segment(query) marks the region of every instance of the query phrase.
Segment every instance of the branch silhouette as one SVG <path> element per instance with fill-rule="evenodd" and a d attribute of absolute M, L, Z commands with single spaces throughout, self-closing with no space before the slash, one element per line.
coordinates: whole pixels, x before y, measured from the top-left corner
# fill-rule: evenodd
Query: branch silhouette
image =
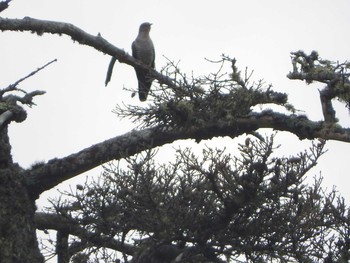
<path fill-rule="evenodd" d="M 142 151 L 164 145 L 182 139 L 193 139 L 197 141 L 208 139 L 215 137 L 228 136 L 233 138 L 246 133 L 251 133 L 261 128 L 271 128 L 277 130 L 290 132 L 302 139 L 311 139 L 320 138 L 328 140 L 334 140 L 350 142 L 350 129 L 331 129 L 323 126 L 321 122 L 314 122 L 302 117 L 265 112 L 241 118 L 237 118 L 236 122 L 229 123 L 225 122 L 208 123 L 201 127 L 197 127 L 186 129 L 178 128 L 166 129 L 157 127 L 140 130 L 135 130 L 120 136 L 115 137 L 82 150 L 79 152 L 60 159 L 53 159 L 39 167 L 35 167 L 27 172 L 27 184 L 34 197 L 66 180 L 71 178 L 109 161 L 121 159 Z"/>
<path fill-rule="evenodd" d="M 151 76 L 158 80 L 162 84 L 173 86 L 175 85 L 169 77 L 163 75 L 134 58 L 122 49 L 115 46 L 110 43 L 99 34 L 99 33 L 95 36 L 86 32 L 73 24 L 61 22 L 42 20 L 26 17 L 22 19 L 18 19 L 0 18 L 0 30 L 5 31 L 26 31 L 37 34 L 40 36 L 45 33 L 70 36 L 72 40 L 84 45 L 90 46 L 103 53 L 108 54 L 117 59 L 120 63 L 124 63 L 134 67 L 142 68 L 149 71 Z"/>

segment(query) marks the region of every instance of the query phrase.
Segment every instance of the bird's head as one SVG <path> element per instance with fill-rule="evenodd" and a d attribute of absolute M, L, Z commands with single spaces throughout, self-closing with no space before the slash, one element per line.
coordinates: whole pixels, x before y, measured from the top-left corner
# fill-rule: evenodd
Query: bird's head
<path fill-rule="evenodd" d="M 148 32 L 146 33 L 150 32 L 151 27 L 152 23 L 146 22 L 145 22 L 141 24 L 139 30 L 139 32 Z"/>

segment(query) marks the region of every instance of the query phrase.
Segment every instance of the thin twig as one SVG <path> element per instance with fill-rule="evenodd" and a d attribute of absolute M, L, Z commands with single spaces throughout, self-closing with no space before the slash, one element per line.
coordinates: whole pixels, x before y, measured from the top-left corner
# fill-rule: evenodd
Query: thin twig
<path fill-rule="evenodd" d="M 25 91 L 20 89 L 16 88 L 18 84 L 25 80 L 34 75 L 40 71 L 54 62 L 58 61 L 56 60 L 58 59 L 54 59 L 43 66 L 30 73 L 26 76 L 18 80 L 14 83 L 3 89 L 1 90 L 0 88 L 0 100 L 2 96 L 2 95 L 6 93 L 7 92 L 17 90 L 15 91 L 20 91 L 24 93 L 26 93 Z"/>

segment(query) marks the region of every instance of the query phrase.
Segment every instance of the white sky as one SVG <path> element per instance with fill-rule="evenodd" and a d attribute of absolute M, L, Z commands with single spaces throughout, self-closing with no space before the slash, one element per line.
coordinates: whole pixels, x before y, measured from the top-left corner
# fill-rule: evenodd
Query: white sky
<path fill-rule="evenodd" d="M 156 48 L 156 65 L 158 69 L 166 64 L 163 55 L 175 61 L 181 60 L 180 66 L 187 74 L 201 75 L 209 73 L 214 68 L 203 58 L 218 59 L 222 53 L 235 57 L 242 71 L 246 66 L 255 71 L 253 79 L 258 80 L 264 78 L 267 83 L 273 83 L 274 90 L 288 93 L 290 101 L 297 109 L 304 110 L 310 119 L 317 120 L 322 119 L 318 93 L 319 84 L 307 86 L 301 82 L 287 80 L 286 75 L 291 68 L 290 52 L 302 49 L 306 51 L 317 50 L 322 58 L 342 61 L 350 59 L 350 37 L 349 33 L 350 19 L 350 1 L 346 0 L 247 0 L 188 1 L 140 0 L 129 1 L 95 0 L 13 0 L 9 8 L 1 13 L 2 17 L 17 18 L 30 17 L 72 23 L 89 33 L 100 34 L 109 41 L 131 53 L 130 46 L 136 36 L 140 22 L 153 22 L 151 36 Z M 41 37 L 28 33 L 0 32 L 0 68 L 1 72 L 0 87 L 5 87 L 56 57 L 58 62 L 21 84 L 20 88 L 30 91 L 38 89 L 47 91 L 46 95 L 35 98 L 37 106 L 28 110 L 28 119 L 22 124 L 11 124 L 10 134 L 14 160 L 25 168 L 34 162 L 68 155 L 89 146 L 128 131 L 133 127 L 128 120 L 121 121 L 111 111 L 117 103 L 139 104 L 137 96 L 133 98 L 122 87 L 136 88 L 136 79 L 134 69 L 124 64 L 116 64 L 112 80 L 108 87 L 104 87 L 104 80 L 110 57 L 91 48 L 73 43 L 69 37 L 45 34 Z M 347 160 L 350 149 L 350 143 L 328 142 L 328 152 L 322 159 L 319 166 L 308 174 L 311 178 L 322 170 L 325 186 L 331 188 L 334 184 L 349 201 Z M 286 155 L 297 152 L 310 144 L 298 140 L 293 134 L 281 133 L 279 137 Z M 350 116 L 343 105 L 337 104 L 342 125 L 349 127 Z M 231 139 L 224 138 L 207 144 L 233 145 Z M 84 174 L 74 181 L 85 181 Z M 44 199 L 51 193 L 45 193 Z"/>

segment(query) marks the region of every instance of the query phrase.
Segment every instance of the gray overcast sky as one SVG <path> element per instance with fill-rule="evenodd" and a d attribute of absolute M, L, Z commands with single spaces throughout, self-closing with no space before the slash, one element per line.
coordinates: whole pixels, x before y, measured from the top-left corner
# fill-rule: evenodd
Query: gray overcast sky
<path fill-rule="evenodd" d="M 302 49 L 306 51 L 317 50 L 322 58 L 342 61 L 350 59 L 349 11 L 350 1 L 346 0 L 243 0 L 191 1 L 137 0 L 133 1 L 93 0 L 13 0 L 8 9 L 0 14 L 4 17 L 17 18 L 30 17 L 71 23 L 92 34 L 100 34 L 110 42 L 130 53 L 130 46 L 136 35 L 140 23 L 148 21 L 153 23 L 151 35 L 156 48 L 156 66 L 159 70 L 165 63 L 164 56 L 176 61 L 181 60 L 180 66 L 187 74 L 204 75 L 215 68 L 203 58 L 218 59 L 222 53 L 236 57 L 238 66 L 243 70 L 246 66 L 254 70 L 253 79 L 258 80 L 262 78 L 268 83 L 272 83 L 275 90 L 288 93 L 290 101 L 298 109 L 303 110 L 313 121 L 322 119 L 318 93 L 319 84 L 307 86 L 303 83 L 289 80 L 285 76 L 291 68 L 290 52 Z M 111 111 L 117 103 L 139 104 L 137 97 L 131 98 L 131 94 L 122 88 L 136 88 L 136 80 L 133 68 L 123 64 L 116 64 L 112 80 L 108 87 L 104 87 L 104 78 L 110 58 L 94 49 L 74 43 L 67 37 L 46 34 L 40 37 L 29 33 L 0 32 L 1 47 L 0 51 L 1 87 L 5 87 L 56 57 L 58 62 L 21 84 L 20 88 L 30 91 L 35 89 L 46 90 L 47 94 L 36 99 L 37 106 L 28 110 L 28 119 L 22 124 L 11 124 L 10 133 L 14 159 L 25 167 L 36 161 L 66 156 L 93 144 L 129 131 L 133 126 L 128 120 L 121 121 Z M 310 178 L 322 171 L 326 184 L 330 189 L 334 184 L 349 201 L 347 160 L 350 149 L 350 143 L 328 142 L 329 151 L 322 159 L 320 165 L 309 173 Z M 279 138 L 285 154 L 294 153 L 309 145 L 290 134 L 280 133 Z M 350 127 L 350 116 L 343 105 L 336 104 L 342 126 Z M 207 142 L 211 145 L 222 144 L 230 147 L 232 140 L 224 138 Z M 86 177 L 80 177 L 81 182 Z"/>

